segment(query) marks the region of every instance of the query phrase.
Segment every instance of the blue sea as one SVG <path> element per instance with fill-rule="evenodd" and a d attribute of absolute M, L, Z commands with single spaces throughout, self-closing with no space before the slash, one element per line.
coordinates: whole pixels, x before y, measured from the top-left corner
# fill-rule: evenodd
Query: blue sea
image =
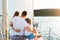
<path fill-rule="evenodd" d="M 38 31 L 42 36 L 44 39 L 45 40 L 60 40 L 60 17 L 34 17 L 34 24 L 38 24 L 36 25 L 35 25 Z"/>
<path fill-rule="evenodd" d="M 58 35 L 52 32 L 50 33 L 50 37 L 48 32 L 43 32 L 45 31 L 41 32 L 40 33 L 44 39 L 45 40 L 60 40 L 60 35 Z"/>

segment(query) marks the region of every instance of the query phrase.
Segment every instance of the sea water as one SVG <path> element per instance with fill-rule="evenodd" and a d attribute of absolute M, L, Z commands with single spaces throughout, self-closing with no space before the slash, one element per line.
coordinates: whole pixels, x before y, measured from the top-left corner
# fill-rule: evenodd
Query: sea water
<path fill-rule="evenodd" d="M 60 40 L 60 17 L 34 17 L 34 22 L 37 23 L 38 23 L 38 28 L 37 26 L 38 31 L 42 36 L 44 39 L 45 40 Z"/>

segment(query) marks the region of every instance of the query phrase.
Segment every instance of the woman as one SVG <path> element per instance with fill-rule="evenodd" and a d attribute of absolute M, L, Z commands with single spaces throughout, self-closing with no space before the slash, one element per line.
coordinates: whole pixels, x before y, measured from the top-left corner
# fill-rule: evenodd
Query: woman
<path fill-rule="evenodd" d="M 13 24 L 13 20 L 12 20 L 9 25 L 10 25 L 11 28 L 10 33 L 10 39 L 13 40 L 17 38 L 13 35 L 16 34 L 16 32 L 20 32 L 22 30 L 14 28 Z M 17 10 L 14 14 L 13 19 L 19 17 L 19 12 Z M 16 30 L 15 31 L 15 29 L 16 29 Z"/>
<path fill-rule="evenodd" d="M 11 25 L 9 26 L 13 28 L 12 29 L 17 32 L 20 32 L 20 29 L 16 29 L 16 31 L 15 28 L 13 26 L 12 20 L 9 25 Z M 19 16 L 19 12 L 17 10 L 14 14 L 13 18 L 17 16 Z"/>

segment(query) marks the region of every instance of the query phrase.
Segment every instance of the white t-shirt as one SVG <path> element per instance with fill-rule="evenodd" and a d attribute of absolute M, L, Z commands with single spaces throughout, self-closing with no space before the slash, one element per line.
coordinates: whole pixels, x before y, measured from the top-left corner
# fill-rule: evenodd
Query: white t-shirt
<path fill-rule="evenodd" d="M 13 30 L 14 29 L 10 28 L 10 36 L 13 36 Z"/>
<path fill-rule="evenodd" d="M 25 29 L 25 35 L 28 35 L 32 33 L 33 32 L 29 32 L 29 31 Z M 31 25 L 29 25 L 30 29 L 31 27 Z M 33 29 L 31 29 L 31 30 L 32 30 Z"/>
<path fill-rule="evenodd" d="M 27 22 L 22 18 L 18 16 L 19 17 L 15 16 L 17 17 L 14 17 L 12 23 L 13 21 L 13 25 L 15 29 L 20 29 L 21 31 L 22 32 L 17 32 L 13 31 L 13 34 L 16 35 L 23 35 L 23 32 L 24 28 L 28 26 Z"/>

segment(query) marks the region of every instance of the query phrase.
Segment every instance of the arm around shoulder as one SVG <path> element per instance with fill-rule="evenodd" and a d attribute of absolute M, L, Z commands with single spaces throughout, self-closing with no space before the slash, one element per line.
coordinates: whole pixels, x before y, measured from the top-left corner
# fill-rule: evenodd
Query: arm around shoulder
<path fill-rule="evenodd" d="M 30 32 L 32 32 L 31 28 L 28 26 L 24 28 Z"/>

